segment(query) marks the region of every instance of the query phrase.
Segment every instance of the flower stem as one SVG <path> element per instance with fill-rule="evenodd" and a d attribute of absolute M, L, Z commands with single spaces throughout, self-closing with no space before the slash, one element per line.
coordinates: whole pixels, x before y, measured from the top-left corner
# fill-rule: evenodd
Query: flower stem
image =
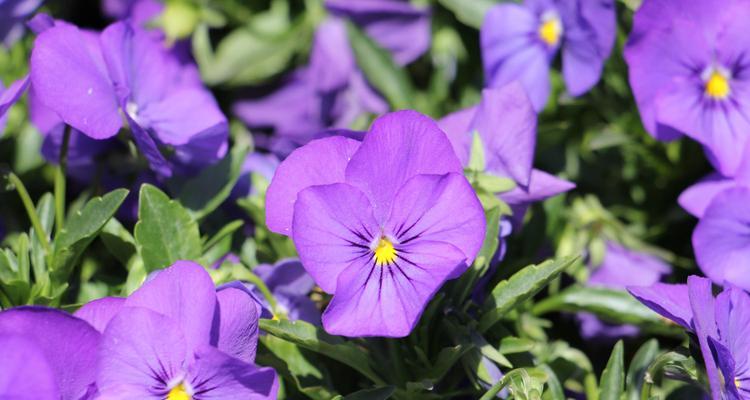
<path fill-rule="evenodd" d="M 67 156 L 71 132 L 70 126 L 66 125 L 63 135 L 63 139 L 60 154 L 58 166 L 55 171 L 54 182 L 55 212 L 55 228 L 56 235 L 60 233 L 64 226 L 65 214 L 66 173 L 67 163 Z"/>
<path fill-rule="evenodd" d="M 34 205 L 22 181 L 13 173 L 8 173 L 8 179 L 15 188 L 25 208 L 38 239 L 47 254 L 51 253 L 50 245 L 38 216 Z"/>

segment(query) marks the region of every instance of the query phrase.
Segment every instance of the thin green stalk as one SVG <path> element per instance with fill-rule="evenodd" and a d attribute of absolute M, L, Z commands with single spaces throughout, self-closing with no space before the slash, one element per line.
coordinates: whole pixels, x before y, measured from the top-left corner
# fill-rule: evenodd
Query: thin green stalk
<path fill-rule="evenodd" d="M 507 385 L 507 381 L 505 379 L 501 379 L 492 386 L 480 399 L 481 400 L 490 400 L 494 399 L 499 392 Z"/>
<path fill-rule="evenodd" d="M 13 185 L 18 193 L 25 208 L 38 239 L 47 254 L 51 254 L 50 244 L 38 216 L 34 205 L 22 181 L 13 173 L 8 173 L 8 179 Z"/>
<path fill-rule="evenodd" d="M 397 382 L 401 385 L 405 384 L 408 380 L 409 376 L 404 363 L 404 359 L 401 353 L 401 349 L 398 341 L 394 339 L 386 339 L 389 355 L 392 360 L 392 364 L 395 368 Z"/>
<path fill-rule="evenodd" d="M 71 131 L 70 125 L 66 125 L 63 137 L 63 140 L 60 152 L 59 164 L 55 170 L 54 181 L 55 213 L 55 231 L 57 235 L 64 228 L 65 214 L 66 175 L 67 161 L 67 156 Z"/>

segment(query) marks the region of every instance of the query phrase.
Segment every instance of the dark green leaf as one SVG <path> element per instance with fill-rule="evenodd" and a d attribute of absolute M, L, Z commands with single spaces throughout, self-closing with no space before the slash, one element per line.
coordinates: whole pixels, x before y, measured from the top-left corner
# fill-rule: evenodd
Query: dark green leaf
<path fill-rule="evenodd" d="M 377 388 L 361 390 L 343 397 L 342 400 L 386 400 L 391 397 L 395 390 L 395 386 L 386 386 Z"/>
<path fill-rule="evenodd" d="M 480 319 L 479 332 L 484 332 L 502 318 L 506 313 L 514 308 L 519 304 L 531 298 L 564 270 L 576 261 L 578 257 L 568 257 L 556 260 L 549 260 L 541 264 L 528 266 L 517 272 L 507 280 L 501 281 L 493 290 L 484 305 L 485 312 Z"/>
<path fill-rule="evenodd" d="M 123 265 L 127 266 L 131 258 L 137 252 L 135 240 L 128 230 L 115 218 L 111 218 L 105 225 L 100 235 L 102 241 L 112 255 L 116 257 Z"/>
<path fill-rule="evenodd" d="M 170 200 L 168 196 L 152 185 L 144 184 L 141 188 L 139 199 L 139 220 L 135 227 L 135 240 L 145 268 L 148 272 L 171 265 L 178 260 L 197 260 L 201 255 L 201 243 L 198 225 L 189 212 L 174 200 Z"/>
<path fill-rule="evenodd" d="M 628 368 L 626 379 L 627 395 L 628 400 L 639 400 L 641 389 L 643 385 L 647 369 L 656 358 L 659 351 L 658 340 L 652 339 L 642 345 L 633 357 Z"/>
<path fill-rule="evenodd" d="M 600 393 L 599 400 L 619 400 L 624 388 L 625 378 L 623 354 L 623 345 L 622 341 L 618 341 L 614 348 L 607 364 L 602 374 L 600 385 Z"/>
<path fill-rule="evenodd" d="M 88 201 L 84 207 L 71 215 L 67 220 L 65 226 L 55 238 L 53 245 L 54 251 L 50 271 L 54 279 L 59 282 L 65 282 L 70 272 L 83 252 L 99 233 L 107 222 L 116 212 L 129 192 L 124 189 L 118 189 L 100 197 L 96 197 Z"/>

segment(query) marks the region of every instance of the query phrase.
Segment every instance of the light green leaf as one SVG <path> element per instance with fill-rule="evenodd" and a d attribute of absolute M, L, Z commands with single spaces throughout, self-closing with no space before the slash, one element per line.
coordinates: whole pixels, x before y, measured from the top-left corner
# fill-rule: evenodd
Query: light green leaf
<path fill-rule="evenodd" d="M 644 383 L 646 372 L 649 366 L 657 357 L 659 350 L 659 342 L 655 339 L 651 339 L 642 345 L 633 357 L 630 363 L 626 376 L 627 398 L 630 400 L 639 400 L 641 389 Z"/>
<path fill-rule="evenodd" d="M 600 385 L 600 393 L 599 400 L 619 400 L 624 388 L 625 378 L 623 354 L 623 343 L 620 339 L 614 347 L 614 348 L 607 364 L 602 374 Z"/>
<path fill-rule="evenodd" d="M 336 360 L 351 367 L 377 384 L 386 384 L 374 371 L 369 364 L 370 358 L 366 351 L 352 343 L 345 341 L 339 337 L 330 335 L 321 328 L 300 320 L 296 321 L 260 319 L 260 328 L 270 334 Z"/>
<path fill-rule="evenodd" d="M 111 218 L 104 227 L 100 235 L 102 241 L 112 255 L 119 260 L 122 264 L 127 266 L 132 256 L 137 252 L 135 240 L 128 230 L 115 218 Z"/>
<path fill-rule="evenodd" d="M 438 0 L 441 5 L 453 12 L 458 20 L 467 25 L 478 29 L 481 28 L 485 15 L 494 5 L 498 4 L 498 0 L 472 0 L 468 1 L 464 0 Z"/>
<path fill-rule="evenodd" d="M 564 270 L 577 261 L 578 257 L 567 257 L 555 260 L 549 260 L 541 264 L 528 266 L 517 272 L 507 280 L 502 281 L 495 286 L 483 307 L 485 311 L 480 320 L 479 331 L 484 332 L 502 318 L 506 313 L 514 308 L 519 304 L 531 298 Z"/>
<path fill-rule="evenodd" d="M 88 201 L 83 208 L 73 213 L 67 220 L 65 226 L 55 238 L 53 245 L 53 255 L 50 272 L 54 281 L 61 282 L 66 282 L 69 274 L 86 248 L 98 235 L 104 226 L 116 212 L 129 193 L 124 189 L 118 189 L 100 197 L 96 197 Z"/>
<path fill-rule="evenodd" d="M 152 185 L 144 184 L 141 188 L 139 199 L 139 220 L 135 227 L 135 239 L 138 251 L 141 256 L 146 271 L 149 272 L 169 266 L 178 260 L 197 260 L 201 255 L 201 243 L 198 225 L 189 212 L 174 200 L 170 200 L 168 196 Z"/>
<path fill-rule="evenodd" d="M 351 22 L 347 22 L 348 37 L 358 65 L 371 85 L 380 91 L 394 109 L 414 109 L 414 87 L 406 71 L 395 63 L 389 52 L 383 49 Z"/>
<path fill-rule="evenodd" d="M 470 170 L 480 172 L 485 171 L 486 167 L 486 160 L 484 146 L 481 137 L 478 132 L 474 131 L 472 138 L 472 142 L 469 161 L 468 167 Z"/>

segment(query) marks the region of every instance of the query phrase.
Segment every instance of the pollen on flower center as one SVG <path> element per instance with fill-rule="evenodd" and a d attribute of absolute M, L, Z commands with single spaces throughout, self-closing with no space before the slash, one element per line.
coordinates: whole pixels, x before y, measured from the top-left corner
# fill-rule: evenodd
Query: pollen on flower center
<path fill-rule="evenodd" d="M 739 378 L 735 378 L 734 381 L 734 383 L 737 389 L 741 389 L 740 380 Z"/>
<path fill-rule="evenodd" d="M 393 263 L 397 256 L 397 252 L 392 242 L 384 236 L 380 238 L 374 251 L 374 258 L 377 265 L 381 266 Z"/>
<path fill-rule="evenodd" d="M 167 400 L 191 400 L 191 395 L 187 391 L 183 383 L 181 383 L 171 389 L 167 396 Z"/>
<path fill-rule="evenodd" d="M 551 47 L 557 46 L 563 33 L 563 27 L 560 18 L 555 14 L 548 14 L 542 17 L 542 23 L 538 29 L 538 34 L 541 40 L 546 44 Z"/>
<path fill-rule="evenodd" d="M 705 91 L 706 95 L 714 99 L 723 100 L 729 96 L 731 89 L 728 75 L 719 70 L 712 70 L 705 80 Z"/>

